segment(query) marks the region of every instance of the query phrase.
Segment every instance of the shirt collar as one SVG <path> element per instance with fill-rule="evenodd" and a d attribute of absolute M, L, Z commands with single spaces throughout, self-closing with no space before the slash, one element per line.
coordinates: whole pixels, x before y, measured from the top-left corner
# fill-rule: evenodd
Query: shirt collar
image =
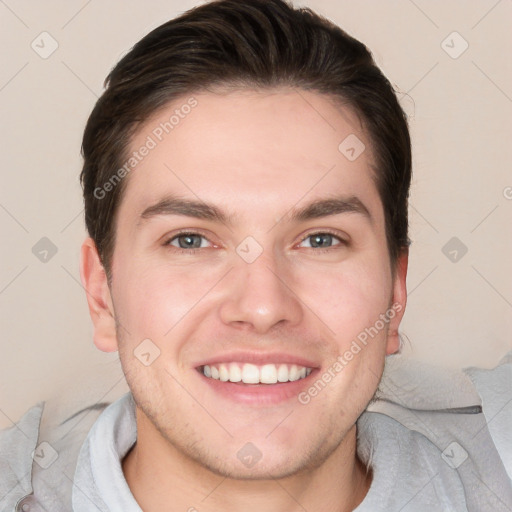
<path fill-rule="evenodd" d="M 124 457 L 136 442 L 137 434 L 135 411 L 135 405 L 131 393 L 128 393 L 105 409 L 91 429 L 81 449 L 77 463 L 72 496 L 73 508 L 74 512 L 90 512 L 92 503 L 101 511 L 121 510 L 125 512 L 142 512 L 131 492 L 124 476 L 121 464 Z"/>
<path fill-rule="evenodd" d="M 131 393 L 128 393 L 105 409 L 91 429 L 81 449 L 77 464 L 72 495 L 73 511 L 78 512 L 90 512 L 92 503 L 100 512 L 109 512 L 115 510 L 123 510 L 123 512 L 142 512 L 127 483 L 122 468 L 122 461 L 136 441 L 137 435 L 135 404 Z M 382 487 L 379 483 L 387 473 L 386 486 L 395 480 L 390 474 L 389 467 L 396 467 L 394 461 L 390 464 L 389 457 L 394 458 L 400 450 L 388 450 L 386 464 L 387 472 L 379 471 L 382 465 L 379 455 L 374 453 L 374 445 L 377 441 L 373 424 L 374 416 L 363 413 L 358 422 L 358 455 L 366 463 L 370 458 L 373 469 L 373 480 L 369 492 L 356 511 L 371 510 L 365 507 L 370 503 L 376 502 L 376 488 Z"/>

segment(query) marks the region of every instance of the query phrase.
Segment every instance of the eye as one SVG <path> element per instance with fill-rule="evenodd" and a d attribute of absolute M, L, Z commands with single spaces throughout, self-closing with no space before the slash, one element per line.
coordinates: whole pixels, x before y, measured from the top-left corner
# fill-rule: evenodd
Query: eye
<path fill-rule="evenodd" d="M 305 247 L 316 249 L 329 249 L 336 246 L 341 245 L 347 245 L 347 242 L 338 236 L 333 233 L 327 232 L 318 232 L 309 234 L 305 237 L 299 245 L 302 246 L 302 244 L 308 240 L 310 240 L 309 246 Z M 339 242 L 333 245 L 333 241 L 337 240 Z"/>
<path fill-rule="evenodd" d="M 196 232 L 181 232 L 168 239 L 163 245 L 167 247 L 171 247 L 176 251 L 184 253 L 194 253 L 202 249 L 209 247 L 212 243 L 203 235 Z M 348 243 L 336 234 L 326 231 L 311 233 L 304 237 L 298 246 L 315 249 L 315 252 L 322 252 L 331 250 L 337 246 L 348 245 Z M 309 240 L 308 246 L 303 244 Z"/>
<path fill-rule="evenodd" d="M 208 247 L 209 241 L 202 235 L 198 233 L 190 232 L 183 232 L 174 236 L 165 242 L 163 246 L 171 246 L 175 248 L 179 251 L 188 252 L 193 252 L 202 248 Z M 207 245 L 203 244 L 203 240 L 207 242 Z"/>

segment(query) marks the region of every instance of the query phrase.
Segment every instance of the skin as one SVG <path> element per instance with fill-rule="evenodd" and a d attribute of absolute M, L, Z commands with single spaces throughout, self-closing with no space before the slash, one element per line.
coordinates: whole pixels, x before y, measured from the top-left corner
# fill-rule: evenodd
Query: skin
<path fill-rule="evenodd" d="M 386 244 L 383 209 L 373 178 L 371 145 L 356 115 L 347 108 L 341 109 L 320 93 L 281 88 L 276 90 L 194 94 L 198 104 L 132 171 L 118 212 L 110 288 L 93 241 L 88 237 L 82 247 L 81 273 L 94 326 L 94 342 L 101 351 L 118 351 L 125 375 L 137 405 L 138 442 L 123 461 L 123 471 L 135 498 L 144 511 L 171 510 L 288 512 L 298 510 L 351 511 L 364 499 L 372 480 L 356 454 L 356 421 L 376 392 L 387 356 L 399 349 L 398 328 L 406 306 L 407 250 L 402 251 L 394 277 Z M 194 364 L 226 350 L 281 351 L 306 357 L 319 363 L 321 373 L 346 351 L 358 334 L 371 325 L 395 303 L 402 309 L 317 396 L 304 406 L 295 398 L 272 405 L 238 403 L 219 395 L 203 382 Z M 141 221 L 140 214 L 167 194 L 213 203 L 233 216 L 231 225 L 183 216 L 160 215 Z M 369 210 L 372 220 L 358 213 L 346 213 L 300 222 L 290 222 L 290 212 L 315 199 L 334 195 L 357 196 Z M 140 147 L 154 128 L 188 99 L 181 97 L 149 120 L 132 139 L 132 150 Z M 352 163 L 337 148 L 350 133 L 365 142 L 366 150 Z M 161 350 L 160 357 L 146 367 L 132 353 L 147 337 Z M 178 253 L 182 239 L 173 238 L 180 229 L 200 233 L 201 249 L 195 253 Z M 264 250 L 250 265 L 236 253 L 236 247 L 251 235 Z M 251 469 L 240 462 L 237 452 L 250 440 L 263 456 Z M 325 249 L 316 247 L 309 234 L 334 232 Z"/>

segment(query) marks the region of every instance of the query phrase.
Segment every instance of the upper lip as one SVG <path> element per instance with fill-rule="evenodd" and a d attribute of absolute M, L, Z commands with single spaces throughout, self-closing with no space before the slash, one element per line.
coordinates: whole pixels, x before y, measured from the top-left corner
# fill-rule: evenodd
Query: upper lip
<path fill-rule="evenodd" d="M 292 364 L 309 368 L 316 368 L 320 365 L 309 358 L 282 352 L 276 352 L 239 351 L 220 354 L 198 361 L 193 367 L 200 367 L 206 365 L 213 365 L 223 363 L 237 362 L 244 363 L 251 363 L 257 365 L 262 365 L 275 363 Z"/>

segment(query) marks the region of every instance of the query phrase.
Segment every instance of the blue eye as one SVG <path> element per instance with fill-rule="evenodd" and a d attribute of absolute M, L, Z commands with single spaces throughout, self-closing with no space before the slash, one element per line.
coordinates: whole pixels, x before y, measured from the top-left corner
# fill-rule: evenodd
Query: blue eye
<path fill-rule="evenodd" d="M 316 232 L 318 233 L 313 233 L 306 236 L 300 244 L 309 239 L 311 240 L 309 247 L 314 248 L 322 249 L 329 248 L 347 243 L 339 237 L 329 232 Z M 337 240 L 339 243 L 333 245 L 333 240 Z"/>
<path fill-rule="evenodd" d="M 194 254 L 195 252 L 208 247 L 211 242 L 202 234 L 194 232 L 181 232 L 164 242 L 164 247 L 172 247 L 174 251 L 182 253 Z M 313 252 L 327 252 L 339 246 L 348 245 L 348 242 L 336 235 L 327 231 L 322 231 L 309 234 L 302 239 L 299 246 L 316 250 Z M 310 240 L 309 245 L 302 246 L 308 240 Z"/>
<path fill-rule="evenodd" d="M 167 241 L 164 245 L 169 246 L 175 247 L 176 249 L 181 250 L 188 252 L 195 252 L 196 249 L 200 249 L 206 247 L 202 244 L 202 240 L 207 240 L 204 236 L 197 233 L 180 233 Z M 178 241 L 178 247 L 173 242 Z"/>

